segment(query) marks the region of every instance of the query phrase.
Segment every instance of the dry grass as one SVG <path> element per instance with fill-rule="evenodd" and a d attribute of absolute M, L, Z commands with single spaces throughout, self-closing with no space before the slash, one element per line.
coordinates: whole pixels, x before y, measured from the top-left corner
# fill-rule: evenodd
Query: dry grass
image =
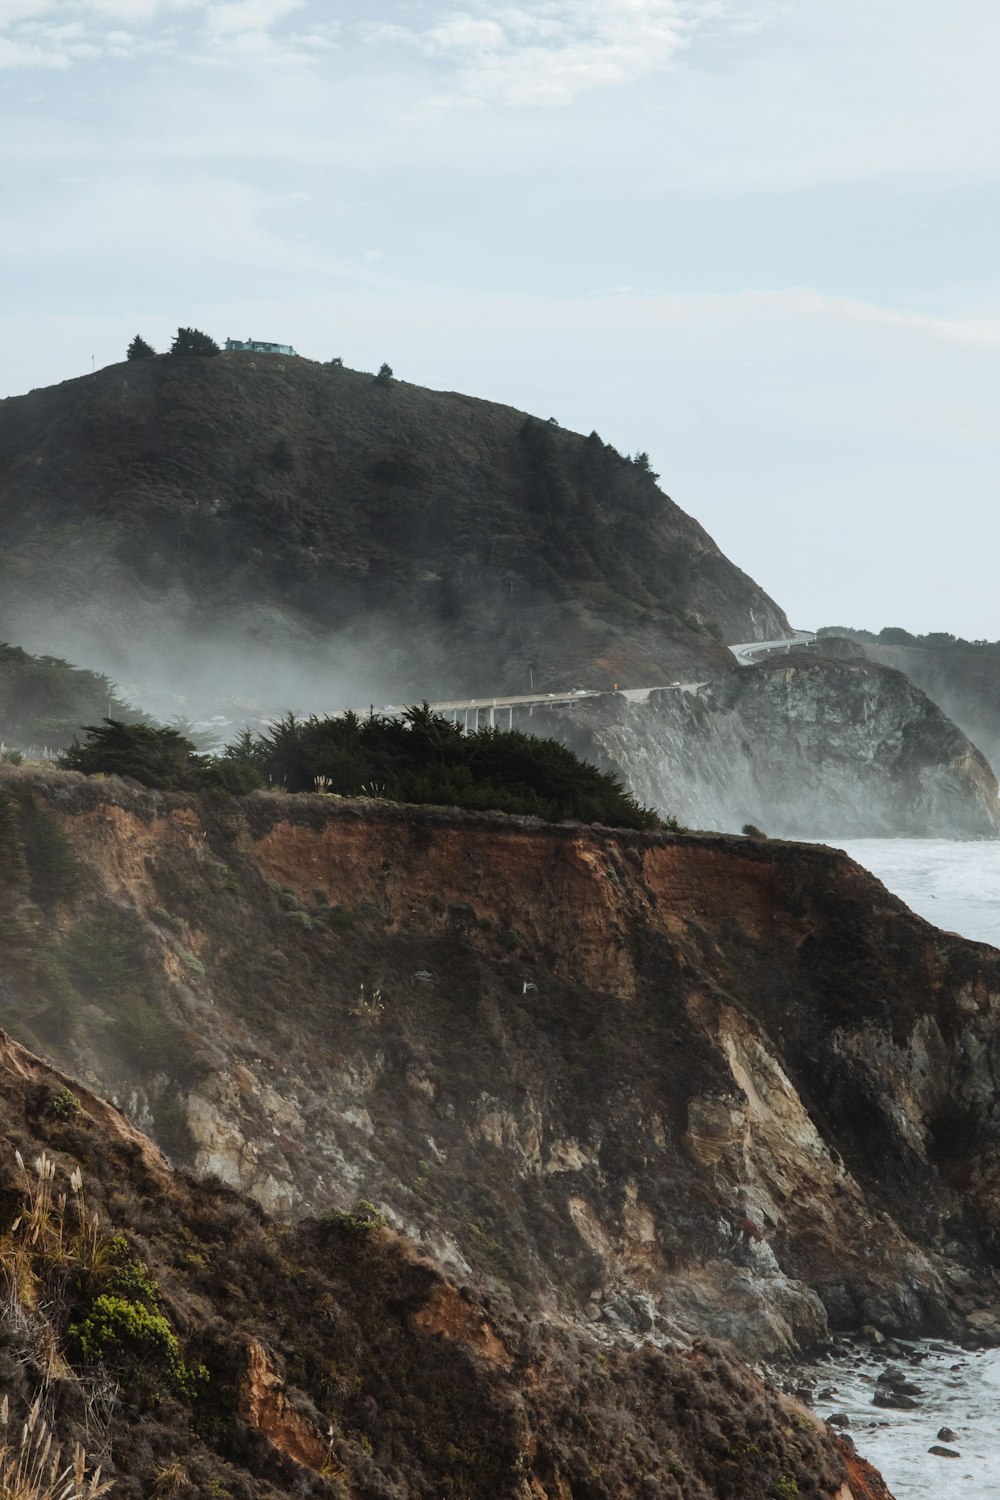
<path fill-rule="evenodd" d="M 54 1444 L 53 1436 L 41 1414 L 41 1398 L 37 1396 L 22 1424 L 12 1426 L 8 1400 L 5 1395 L 0 1402 L 0 1426 L 2 1430 L 2 1445 L 0 1449 L 0 1500 L 96 1500 L 97 1496 L 109 1493 L 112 1487 L 111 1481 L 101 1480 L 99 1468 L 89 1475 L 86 1456 L 81 1446 L 77 1445 L 71 1461 L 64 1464 L 61 1449 Z"/>

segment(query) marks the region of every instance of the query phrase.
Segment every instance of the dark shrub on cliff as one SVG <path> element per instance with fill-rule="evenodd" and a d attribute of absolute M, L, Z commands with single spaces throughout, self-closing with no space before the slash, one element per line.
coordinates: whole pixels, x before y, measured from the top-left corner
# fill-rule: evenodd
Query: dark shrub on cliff
<path fill-rule="evenodd" d="M 553 821 L 572 819 L 630 828 L 661 827 L 657 814 L 639 806 L 614 776 L 601 771 L 554 741 L 488 727 L 470 735 L 423 705 L 406 710 L 400 720 L 374 713 L 364 719 L 351 712 L 336 718 L 299 718 L 290 713 L 257 737 L 247 730 L 219 758 L 198 757 L 193 744 L 176 729 L 124 724 L 110 719 L 86 729 L 87 742 L 75 741 L 60 759 L 63 767 L 88 773 L 119 774 L 162 789 L 189 790 L 208 787 L 239 795 L 268 784 L 294 793 L 320 791 L 349 796 L 383 797 L 387 800 L 534 816 Z"/>
<path fill-rule="evenodd" d="M 100 773 L 128 776 L 147 786 L 170 790 L 186 789 L 192 786 L 199 762 L 194 753 L 194 745 L 177 730 L 142 724 L 125 724 L 107 717 L 101 726 L 84 726 L 88 740 L 81 744 L 76 738 L 59 759 L 62 767 L 90 774 Z"/>
<path fill-rule="evenodd" d="M 351 712 L 337 718 L 298 719 L 290 714 L 257 738 L 247 733 L 227 751 L 222 762 L 256 769 L 267 781 L 293 792 L 321 790 L 344 795 L 371 795 L 404 802 L 443 805 L 537 816 L 552 821 L 574 819 L 635 828 L 660 826 L 655 814 L 639 806 L 615 777 L 594 767 L 560 744 L 512 730 L 485 728 L 471 735 L 424 706 L 408 708 L 400 720 L 374 713 L 363 720 Z"/>

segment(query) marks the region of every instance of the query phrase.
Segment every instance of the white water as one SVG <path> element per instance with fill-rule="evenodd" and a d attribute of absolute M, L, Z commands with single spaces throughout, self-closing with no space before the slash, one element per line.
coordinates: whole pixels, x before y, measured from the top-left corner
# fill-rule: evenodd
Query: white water
<path fill-rule="evenodd" d="M 933 1343 L 918 1346 L 929 1356 L 907 1374 L 926 1392 L 916 1411 L 888 1411 L 872 1406 L 873 1381 L 889 1361 L 878 1354 L 816 1367 L 820 1387 L 831 1386 L 838 1392 L 835 1400 L 817 1403 L 817 1414 L 823 1417 L 842 1409 L 851 1419 L 850 1432 L 861 1454 L 879 1469 L 898 1500 L 1000 1500 L 1000 1350 L 970 1353 Z M 873 873 L 914 911 L 941 928 L 1000 947 L 1000 841 L 966 841 L 935 839 L 861 839 L 839 844 L 851 857 Z M 959 1460 L 928 1455 L 941 1427 L 952 1428 L 958 1440 L 943 1445 L 959 1451 Z"/>
<path fill-rule="evenodd" d="M 872 872 L 915 912 L 941 928 L 1000 947 L 1000 840 L 967 841 L 938 839 L 857 839 L 838 843 L 854 860 Z M 1000 1498 L 1000 1474 L 996 1494 Z"/>
<path fill-rule="evenodd" d="M 816 1414 L 822 1418 L 845 1411 L 851 1421 L 846 1433 L 853 1438 L 859 1454 L 878 1467 L 896 1500 L 997 1500 L 1000 1493 L 1000 1351 L 968 1352 L 935 1341 L 913 1346 L 928 1356 L 918 1364 L 858 1350 L 851 1356 L 817 1364 L 809 1372 L 817 1381 L 817 1391 L 830 1387 L 837 1393 L 832 1399 L 814 1401 Z M 894 1411 L 873 1406 L 876 1377 L 891 1364 L 922 1390 L 918 1410 Z M 944 1446 L 959 1453 L 959 1459 L 928 1454 L 931 1445 Z M 936 1434 L 944 1426 L 956 1434 L 955 1441 L 942 1442 Z"/>

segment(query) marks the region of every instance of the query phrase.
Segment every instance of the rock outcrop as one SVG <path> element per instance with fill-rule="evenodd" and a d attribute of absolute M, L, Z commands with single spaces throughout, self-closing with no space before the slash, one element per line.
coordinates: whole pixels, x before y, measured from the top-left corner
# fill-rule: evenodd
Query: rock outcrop
<path fill-rule="evenodd" d="M 931 929 L 845 857 L 825 849 L 714 836 L 631 833 L 274 793 L 220 802 L 157 794 L 120 782 L 6 771 L 3 1001 L 11 1028 L 105 1088 L 171 1155 L 254 1195 L 272 1213 L 351 1209 L 362 1198 L 453 1274 L 514 1292 L 618 1343 L 717 1334 L 758 1355 L 865 1322 L 901 1333 L 960 1331 L 963 1317 L 987 1306 L 1000 1236 L 995 1150 L 1000 954 Z"/>
<path fill-rule="evenodd" d="M 452 1282 L 371 1214 L 331 1214 L 293 1226 L 271 1224 L 256 1205 L 223 1186 L 174 1172 L 100 1100 L 0 1034 L 0 1269 L 5 1277 L 0 1342 L 7 1468 L 42 1483 L 58 1472 L 60 1496 L 109 1493 L 116 1500 L 239 1496 L 246 1500 L 395 1500 L 422 1494 L 481 1500 L 619 1500 L 654 1494 L 668 1500 L 768 1500 L 776 1494 L 808 1494 L 820 1500 L 882 1500 L 846 1443 L 715 1345 L 635 1347 L 543 1317 L 528 1298 Z"/>
<path fill-rule="evenodd" d="M 625 697 L 585 700 L 567 710 L 535 714 L 529 724 L 538 732 L 560 738 L 578 752 L 620 775 L 637 798 L 688 825 L 737 831 L 748 822 L 780 837 L 831 838 L 902 836 L 984 837 L 1000 832 L 996 777 L 979 749 L 902 673 L 858 657 L 825 659 L 808 652 L 794 652 L 726 673 L 694 693 L 665 688 L 641 703 Z"/>
<path fill-rule="evenodd" d="M 1000 658 L 993 652 L 955 645 L 948 649 L 866 642 L 858 647 L 868 658 L 903 672 L 957 724 L 986 757 L 996 773 L 1000 774 Z M 825 637 L 821 643 L 824 650 L 829 648 Z"/>

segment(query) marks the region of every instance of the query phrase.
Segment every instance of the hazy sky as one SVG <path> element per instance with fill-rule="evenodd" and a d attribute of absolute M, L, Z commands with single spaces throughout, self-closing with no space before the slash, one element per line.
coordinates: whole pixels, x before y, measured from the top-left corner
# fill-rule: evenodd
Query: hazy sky
<path fill-rule="evenodd" d="M 118 361 L 136 330 L 162 349 L 181 322 L 226 335 L 292 341 L 302 354 L 373 369 L 386 359 L 401 378 L 508 402 L 651 457 L 664 488 L 803 625 L 840 622 L 1000 637 L 997 374 L 1000 333 L 998 230 L 1000 4 L 986 0 L 524 0 L 522 5 L 456 0 L 0 0 L 0 153 L 4 176 L 0 396 Z"/>

